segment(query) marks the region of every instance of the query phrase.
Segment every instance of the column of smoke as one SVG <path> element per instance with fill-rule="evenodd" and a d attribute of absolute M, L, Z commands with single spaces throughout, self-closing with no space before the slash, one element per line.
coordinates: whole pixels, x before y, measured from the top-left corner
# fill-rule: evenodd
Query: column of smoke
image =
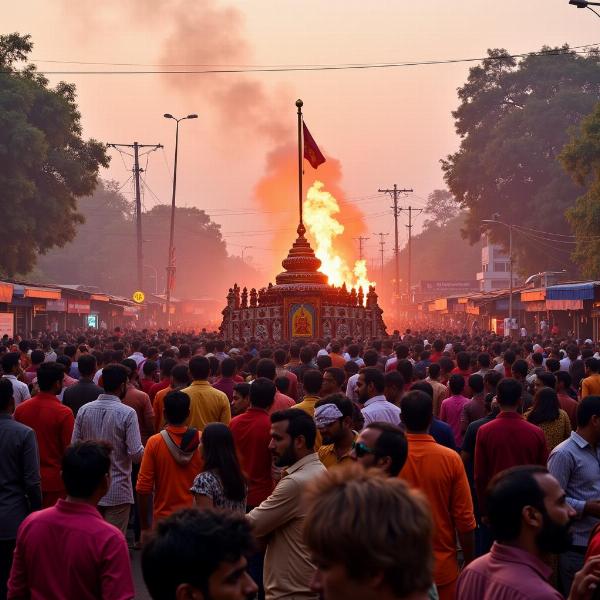
<path fill-rule="evenodd" d="M 265 171 L 252 192 L 252 200 L 264 213 L 275 233 L 271 242 L 265 237 L 243 238 L 248 244 L 270 248 L 272 260 L 267 276 L 272 280 L 281 269 L 281 262 L 296 236 L 295 232 L 298 222 L 298 189 L 295 98 L 303 92 L 284 85 L 269 87 L 252 75 L 223 74 L 219 75 L 163 75 L 164 81 L 190 99 L 189 106 L 204 105 L 203 114 L 209 111 L 222 138 L 234 146 L 254 144 L 267 149 Z M 203 65 L 209 68 L 219 65 L 244 65 L 252 62 L 252 49 L 244 31 L 244 15 L 236 7 L 223 5 L 211 0 L 132 0 L 120 8 L 129 8 L 132 23 L 139 22 L 141 27 L 158 28 L 168 32 L 159 43 L 159 63 L 163 65 Z M 325 187 L 337 200 L 341 209 L 339 219 L 345 227 L 344 233 L 336 239 L 336 250 L 350 262 L 357 258 L 357 250 L 352 238 L 365 232 L 364 216 L 356 207 L 348 203 L 341 185 L 342 169 L 340 162 L 326 153 L 327 142 L 314 127 L 312 132 L 327 157 L 327 162 L 314 171 L 305 161 L 304 194 L 317 178 L 325 183 Z M 94 30 L 94 19 L 100 20 L 104 14 L 96 13 L 96 0 L 79 0 L 77 12 L 90 31 Z M 263 228 L 249 220 L 247 224 L 248 230 Z M 307 121 L 310 126 L 310 106 L 307 106 Z"/>

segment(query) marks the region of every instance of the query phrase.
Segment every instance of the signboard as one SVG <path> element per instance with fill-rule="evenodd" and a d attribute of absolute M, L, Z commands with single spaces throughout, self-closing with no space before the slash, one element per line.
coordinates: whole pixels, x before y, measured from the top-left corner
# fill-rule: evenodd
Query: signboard
<path fill-rule="evenodd" d="M 46 300 L 46 312 L 66 312 L 67 308 L 67 299 L 61 299 L 59 300 Z"/>
<path fill-rule="evenodd" d="M 304 337 L 308 338 L 315 337 L 315 310 L 311 305 L 297 304 L 293 304 L 290 308 L 289 314 L 290 322 L 290 330 L 292 338 Z"/>
<path fill-rule="evenodd" d="M 98 316 L 97 314 L 87 315 L 87 326 L 91 328 L 98 328 Z"/>
<path fill-rule="evenodd" d="M 421 280 L 421 292 L 433 292 L 456 291 L 474 291 L 479 289 L 478 281 L 473 280 Z"/>
<path fill-rule="evenodd" d="M 0 313 L 0 336 L 8 335 L 9 339 L 14 337 L 14 313 Z"/>
<path fill-rule="evenodd" d="M 90 314 L 90 300 L 68 299 L 67 308 L 67 313 L 72 314 Z"/>
<path fill-rule="evenodd" d="M 145 295 L 143 291 L 139 290 L 138 290 L 133 293 L 132 297 L 133 301 L 139 304 L 143 303 L 145 299 Z"/>

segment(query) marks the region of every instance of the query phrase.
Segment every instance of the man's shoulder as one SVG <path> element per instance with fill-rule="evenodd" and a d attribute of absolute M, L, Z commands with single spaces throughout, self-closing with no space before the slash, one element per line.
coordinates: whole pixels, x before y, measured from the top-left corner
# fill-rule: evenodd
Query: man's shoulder
<path fill-rule="evenodd" d="M 22 422 L 18 421 L 14 418 L 10 419 L 2 419 L 0 422 L 0 431 L 9 431 L 18 433 L 22 438 L 26 438 L 30 435 L 34 434 L 34 430 L 30 427 Z"/>

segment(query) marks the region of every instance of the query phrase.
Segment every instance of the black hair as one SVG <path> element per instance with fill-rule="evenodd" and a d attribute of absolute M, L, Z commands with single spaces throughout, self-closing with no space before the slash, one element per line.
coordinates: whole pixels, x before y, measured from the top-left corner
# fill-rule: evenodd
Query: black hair
<path fill-rule="evenodd" d="M 276 376 L 276 364 L 274 360 L 268 358 L 264 358 L 259 360 L 256 366 L 256 377 L 263 377 L 273 381 Z"/>
<path fill-rule="evenodd" d="M 385 387 L 385 380 L 383 372 L 377 368 L 373 367 L 365 367 L 361 372 L 362 375 L 364 375 L 365 387 L 372 383 L 374 386 L 378 394 L 383 394 Z"/>
<path fill-rule="evenodd" d="M 291 408 L 290 409 L 274 412 L 271 416 L 272 423 L 288 421 L 287 433 L 293 440 L 298 437 L 303 436 L 308 450 L 313 450 L 316 438 L 316 426 L 313 418 L 301 409 Z"/>
<path fill-rule="evenodd" d="M 8 379 L 2 377 L 0 380 L 0 411 L 6 411 L 9 405 L 13 399 L 14 392 L 13 391 L 12 382 Z"/>
<path fill-rule="evenodd" d="M 235 360 L 231 358 L 224 358 L 220 364 L 221 373 L 222 377 L 233 377 L 236 370 L 237 364 Z"/>
<path fill-rule="evenodd" d="M 323 378 L 322 374 L 319 370 L 313 369 L 309 369 L 304 372 L 302 382 L 305 392 L 312 395 L 317 395 L 322 387 L 322 382 Z"/>
<path fill-rule="evenodd" d="M 548 358 L 546 361 L 546 367 L 548 371 L 552 373 L 556 372 L 560 370 L 560 364 L 559 360 L 552 358 Z"/>
<path fill-rule="evenodd" d="M 202 447 L 204 462 L 203 471 L 210 471 L 217 475 L 223 486 L 224 495 L 231 501 L 240 502 L 245 499 L 247 487 L 239 462 L 232 433 L 228 426 L 222 423 L 213 422 L 206 425 L 202 433 Z"/>
<path fill-rule="evenodd" d="M 390 371 L 384 374 L 384 383 L 385 387 L 392 386 L 396 386 L 401 393 L 404 389 L 405 383 L 403 376 L 397 371 Z"/>
<path fill-rule="evenodd" d="M 325 369 L 325 373 L 330 374 L 336 382 L 336 384 L 340 387 L 343 385 L 346 377 L 343 369 L 336 367 L 330 367 Z"/>
<path fill-rule="evenodd" d="M 396 346 L 395 350 L 396 356 L 398 360 L 406 359 L 409 356 L 410 350 L 408 346 L 403 344 L 400 344 Z"/>
<path fill-rule="evenodd" d="M 454 395 L 458 395 L 464 390 L 465 386 L 465 381 L 463 376 L 459 374 L 454 374 L 449 377 L 448 385 L 450 392 Z"/>
<path fill-rule="evenodd" d="M 317 366 L 321 372 L 323 372 L 328 368 L 332 366 L 332 360 L 330 356 L 326 354 L 321 354 L 323 355 L 317 356 L 316 360 Z"/>
<path fill-rule="evenodd" d="M 370 349 L 364 352 L 363 359 L 365 366 L 369 367 L 373 367 L 377 365 L 379 359 L 379 355 L 377 351 L 373 349 Z"/>
<path fill-rule="evenodd" d="M 170 377 L 173 368 L 178 364 L 176 359 L 169 357 L 162 356 L 160 363 L 160 372 L 163 377 Z"/>
<path fill-rule="evenodd" d="M 349 361 L 344 364 L 344 370 L 348 375 L 348 377 L 355 374 L 359 372 L 360 368 L 356 362 L 354 361 Z"/>
<path fill-rule="evenodd" d="M 106 392 L 109 393 L 117 391 L 121 385 L 127 383 L 129 376 L 129 370 L 124 366 L 120 364 L 108 364 L 102 371 L 102 378 L 103 386 Z"/>
<path fill-rule="evenodd" d="M 302 347 L 301 351 L 300 349 L 299 357 L 302 363 L 306 364 L 311 362 L 314 356 L 314 354 L 310 346 L 306 346 Z"/>
<path fill-rule="evenodd" d="M 428 366 L 428 370 L 429 376 L 435 379 L 439 376 L 440 372 L 440 365 L 437 363 L 432 363 L 432 364 Z"/>
<path fill-rule="evenodd" d="M 537 378 L 542 382 L 544 386 L 552 389 L 556 389 L 556 377 L 554 374 L 547 372 L 541 372 L 537 374 Z"/>
<path fill-rule="evenodd" d="M 559 371 L 555 374 L 557 385 L 559 382 L 563 384 L 566 389 L 570 388 L 572 383 L 572 378 L 570 374 L 568 372 L 564 371 Z"/>
<path fill-rule="evenodd" d="M 471 390 L 476 394 L 483 392 L 484 388 L 484 380 L 482 376 L 478 374 L 474 374 L 469 377 L 468 381 L 468 385 Z"/>
<path fill-rule="evenodd" d="M 186 582 L 202 591 L 204 597 L 208 598 L 209 578 L 223 563 L 236 563 L 240 557 L 250 555 L 255 548 L 250 524 L 243 516 L 211 510 L 199 510 L 195 508 L 184 508 L 158 522 L 150 540 L 144 547 L 141 558 L 143 579 L 153 600 L 175 600 L 177 587 Z"/>
<path fill-rule="evenodd" d="M 401 419 L 408 431 L 420 432 L 427 430 L 433 417 L 433 397 L 424 392 L 419 390 L 412 390 L 403 396 L 400 402 L 401 412 Z"/>
<path fill-rule="evenodd" d="M 287 394 L 290 386 L 290 382 L 289 378 L 285 376 L 276 377 L 274 382 L 276 386 L 277 390 L 283 394 Z"/>
<path fill-rule="evenodd" d="M 250 394 L 251 385 L 249 383 L 241 382 L 242 383 L 238 383 L 234 386 L 233 390 L 243 397 L 248 397 Z"/>
<path fill-rule="evenodd" d="M 97 361 L 96 357 L 92 354 L 83 354 L 79 357 L 78 364 L 78 369 L 81 376 L 85 377 L 89 377 L 95 374 L 97 367 Z"/>
<path fill-rule="evenodd" d="M 470 354 L 464 351 L 460 351 L 456 356 L 456 360 L 457 366 L 460 370 L 467 370 L 470 365 Z"/>
<path fill-rule="evenodd" d="M 483 353 L 478 354 L 477 359 L 478 364 L 483 368 L 489 368 L 491 362 L 490 355 L 487 353 L 483 352 Z"/>
<path fill-rule="evenodd" d="M 522 359 L 517 359 L 519 360 L 515 360 L 511 367 L 511 371 L 513 375 L 517 374 L 524 378 L 528 375 L 528 365 L 526 361 Z"/>
<path fill-rule="evenodd" d="M 158 370 L 158 363 L 152 360 L 148 359 L 144 362 L 142 369 L 144 375 L 150 375 Z"/>
<path fill-rule="evenodd" d="M 202 356 L 193 356 L 189 362 L 189 368 L 191 375 L 194 380 L 207 380 L 210 370 L 210 362 L 206 357 Z"/>
<path fill-rule="evenodd" d="M 585 360 L 585 366 L 590 372 L 597 373 L 600 371 L 600 360 L 597 359 L 592 357 Z"/>
<path fill-rule="evenodd" d="M 414 378 L 414 368 L 412 363 L 407 359 L 402 359 L 397 362 L 396 366 L 396 370 L 401 374 L 405 382 L 411 382 Z"/>
<path fill-rule="evenodd" d="M 420 391 L 425 393 L 433 399 L 434 392 L 431 384 L 426 381 L 418 381 L 411 386 L 410 390 Z"/>
<path fill-rule="evenodd" d="M 590 395 L 581 400 L 577 408 L 577 423 L 579 427 L 585 427 L 590 423 L 592 416 L 600 416 L 600 396 Z"/>
<path fill-rule="evenodd" d="M 62 459 L 62 478 L 67 492 L 71 497 L 84 499 L 91 497 L 98 488 L 104 477 L 110 472 L 112 447 L 108 442 L 89 440 L 76 442 L 66 449 Z"/>
<path fill-rule="evenodd" d="M 177 365 L 172 369 L 171 373 L 171 377 L 174 381 L 185 385 L 189 385 L 190 381 L 190 374 L 189 369 L 187 365 L 181 364 L 182 365 Z"/>
<path fill-rule="evenodd" d="M 172 425 L 181 425 L 188 419 L 190 412 L 190 397 L 184 391 L 171 391 L 164 397 L 164 415 L 167 422 Z"/>
<path fill-rule="evenodd" d="M 63 380 L 65 371 L 64 366 L 57 362 L 45 362 L 38 368 L 37 373 L 38 385 L 41 392 L 51 392 L 55 383 Z"/>
<path fill-rule="evenodd" d="M 276 387 L 273 381 L 265 377 L 260 377 L 254 380 L 250 386 L 250 403 L 253 407 L 265 409 L 269 409 L 273 404 L 276 392 Z"/>
<path fill-rule="evenodd" d="M 405 433 L 401 428 L 386 422 L 372 422 L 365 428 L 379 430 L 381 433 L 377 439 L 373 448 L 375 457 L 380 458 L 389 457 L 391 460 L 389 472 L 390 476 L 394 477 L 398 476 L 404 465 L 408 456 L 408 444 Z"/>
<path fill-rule="evenodd" d="M 35 365 L 39 365 L 43 363 L 45 359 L 45 354 L 43 350 L 36 350 L 38 349 L 31 351 L 31 357 L 30 355 L 31 363 Z"/>
<path fill-rule="evenodd" d="M 560 406 L 557 394 L 555 390 L 547 387 L 543 387 L 535 393 L 533 406 L 527 417 L 528 421 L 539 426 L 542 423 L 554 421 L 559 418 L 559 412 Z"/>
<path fill-rule="evenodd" d="M 498 383 L 497 390 L 497 400 L 500 406 L 507 406 L 514 407 L 518 405 L 522 394 L 522 384 L 513 378 L 504 378 Z"/>
<path fill-rule="evenodd" d="M 486 495 L 486 504 L 488 520 L 494 539 L 500 543 L 507 543 L 514 542 L 520 534 L 522 525 L 522 511 L 525 506 L 531 506 L 545 513 L 544 494 L 534 475 L 541 475 L 549 473 L 546 468 L 539 466 L 516 466 L 500 472 L 493 478 L 488 487 Z"/>
<path fill-rule="evenodd" d="M 3 373 L 6 374 L 10 374 L 14 367 L 18 366 L 21 356 L 19 352 L 11 352 L 4 354 L 1 361 Z"/>

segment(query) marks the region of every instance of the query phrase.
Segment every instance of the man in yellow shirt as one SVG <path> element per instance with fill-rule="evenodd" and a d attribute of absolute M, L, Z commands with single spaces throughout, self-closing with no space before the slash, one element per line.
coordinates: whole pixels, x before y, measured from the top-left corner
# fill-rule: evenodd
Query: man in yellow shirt
<path fill-rule="evenodd" d="M 593 358 L 588 358 L 585 362 L 586 376 L 581 383 L 582 388 L 581 393 L 582 399 L 591 395 L 600 395 L 600 360 Z"/>
<path fill-rule="evenodd" d="M 320 399 L 318 395 L 323 383 L 323 377 L 320 371 L 315 369 L 310 369 L 305 371 L 302 381 L 303 387 L 305 394 L 302 402 L 296 404 L 293 408 L 304 410 L 308 414 L 312 417 L 314 417 L 315 409 L 315 403 Z"/>
<path fill-rule="evenodd" d="M 352 451 L 357 434 L 352 429 L 353 419 L 352 421 L 353 409 L 352 402 L 343 394 L 339 393 L 326 396 L 318 401 L 315 405 L 315 423 L 325 445 L 321 446 L 318 450 L 319 459 L 327 469 L 353 462 Z"/>
<path fill-rule="evenodd" d="M 208 359 L 201 356 L 193 356 L 189 363 L 189 368 L 192 379 L 191 385 L 181 390 L 190 397 L 190 416 L 186 425 L 202 431 L 209 422 L 219 422 L 229 425 L 231 418 L 230 404 L 226 394 L 212 387 L 208 381 L 210 366 Z"/>

